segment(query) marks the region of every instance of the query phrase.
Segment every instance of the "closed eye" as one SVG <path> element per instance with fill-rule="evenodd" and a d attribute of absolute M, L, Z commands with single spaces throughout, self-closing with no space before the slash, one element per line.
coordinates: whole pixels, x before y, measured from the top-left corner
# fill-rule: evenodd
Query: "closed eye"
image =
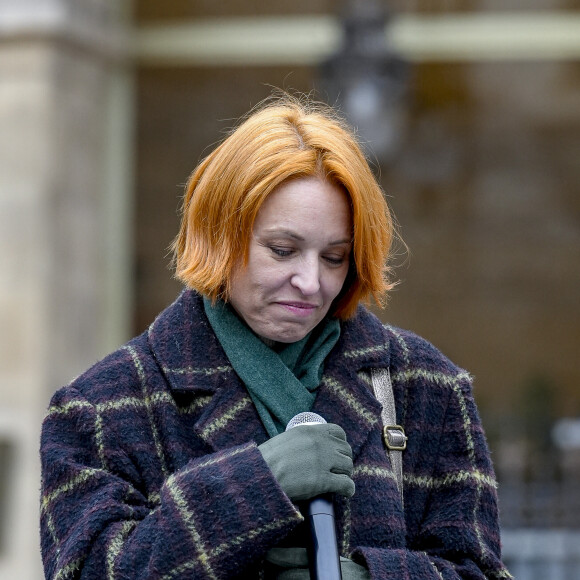
<path fill-rule="evenodd" d="M 277 256 L 282 257 L 286 257 L 290 256 L 293 252 L 294 250 L 292 249 L 273 246 L 270 246 L 270 250 Z"/>
<path fill-rule="evenodd" d="M 334 265 L 341 265 L 344 261 L 345 257 L 343 256 L 338 257 L 330 256 L 324 256 L 323 259 L 327 261 L 329 264 Z"/>

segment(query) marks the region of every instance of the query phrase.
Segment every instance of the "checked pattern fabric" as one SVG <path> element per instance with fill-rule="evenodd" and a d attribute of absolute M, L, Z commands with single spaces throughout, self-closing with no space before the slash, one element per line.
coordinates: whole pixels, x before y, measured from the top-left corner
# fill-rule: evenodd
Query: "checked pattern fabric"
<path fill-rule="evenodd" d="M 279 487 L 256 446 L 268 438 L 243 384 L 233 371 L 204 314 L 200 295 L 185 290 L 171 307 L 163 311 L 147 331 L 101 361 L 54 395 L 43 424 L 42 443 L 41 548 L 47 580 L 144 580 L 260 578 L 265 552 L 301 531 L 304 518 Z M 343 324 L 340 340 L 329 356 L 312 411 L 343 427 L 353 449 L 356 492 L 351 500 L 337 499 L 336 512 L 339 544 L 342 554 L 368 567 L 372 579 L 439 579 L 511 578 L 501 562 L 495 477 L 471 390 L 471 378 L 427 342 L 411 333 L 384 325 L 362 307 L 354 318 Z M 391 465 L 382 443 L 381 407 L 370 389 L 371 368 L 390 368 L 398 418 L 410 440 L 403 456 L 405 510 L 402 506 Z"/>

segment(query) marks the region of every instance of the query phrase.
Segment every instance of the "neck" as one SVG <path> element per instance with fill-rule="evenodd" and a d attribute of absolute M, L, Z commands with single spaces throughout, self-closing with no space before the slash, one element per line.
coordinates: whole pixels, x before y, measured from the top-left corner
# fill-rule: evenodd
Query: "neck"
<path fill-rule="evenodd" d="M 263 343 L 267 346 L 272 349 L 274 349 L 277 344 L 277 341 L 258 335 L 257 335 Z"/>

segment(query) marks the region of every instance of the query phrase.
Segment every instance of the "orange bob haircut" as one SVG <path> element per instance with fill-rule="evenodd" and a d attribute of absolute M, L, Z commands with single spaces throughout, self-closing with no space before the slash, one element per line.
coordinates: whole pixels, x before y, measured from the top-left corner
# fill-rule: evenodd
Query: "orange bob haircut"
<path fill-rule="evenodd" d="M 184 196 L 180 231 L 172 246 L 177 278 L 187 286 L 215 301 L 218 297 L 228 301 L 233 267 L 247 262 L 254 220 L 266 198 L 279 186 L 288 180 L 317 175 L 343 187 L 349 197 L 352 211 L 353 237 L 350 270 L 343 288 L 331 310 L 337 318 L 346 319 L 354 315 L 359 301 L 368 302 L 371 296 L 382 306 L 385 294 L 393 285 L 388 282 L 388 259 L 394 232 L 393 221 L 383 194 L 352 132 L 330 107 L 284 94 L 261 104 L 211 153 L 197 167 L 189 178 Z"/>

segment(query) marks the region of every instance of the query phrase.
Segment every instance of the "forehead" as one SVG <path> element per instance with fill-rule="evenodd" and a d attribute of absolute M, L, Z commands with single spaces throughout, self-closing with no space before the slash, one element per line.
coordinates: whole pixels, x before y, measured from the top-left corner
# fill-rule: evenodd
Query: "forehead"
<path fill-rule="evenodd" d="M 254 229 L 274 229 L 286 226 L 300 227 L 318 220 L 321 227 L 330 228 L 334 230 L 351 230 L 351 216 L 350 205 L 347 195 L 341 187 L 330 181 L 315 177 L 305 177 L 285 182 L 275 189 L 264 202 L 256 218 Z"/>

